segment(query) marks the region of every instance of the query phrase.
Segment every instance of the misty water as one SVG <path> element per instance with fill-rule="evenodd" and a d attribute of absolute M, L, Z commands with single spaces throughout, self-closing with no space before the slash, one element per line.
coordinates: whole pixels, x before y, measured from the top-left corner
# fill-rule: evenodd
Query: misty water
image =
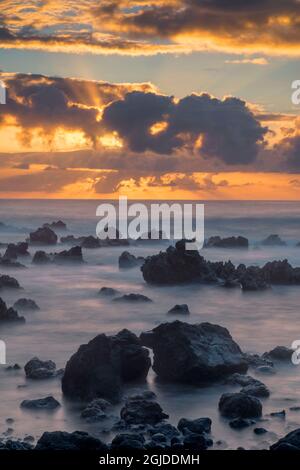
<path fill-rule="evenodd" d="M 4 365 L 0 365 L 0 434 L 13 427 L 12 436 L 19 439 L 32 434 L 37 440 L 44 431 L 64 430 L 68 431 L 85 430 L 109 442 L 113 436 L 109 431 L 109 423 L 102 422 L 88 424 L 80 416 L 80 406 L 63 398 L 59 378 L 34 381 L 26 380 L 23 367 L 32 357 L 55 361 L 58 368 L 63 368 L 69 358 L 79 347 L 100 333 L 115 333 L 126 327 L 137 334 L 177 317 L 166 316 L 166 312 L 177 303 L 188 303 L 191 314 L 182 320 L 192 323 L 209 322 L 225 326 L 244 351 L 262 353 L 278 345 L 290 346 L 294 340 L 300 339 L 300 320 L 299 309 L 300 287 L 278 286 L 263 292 L 244 293 L 238 289 L 224 289 L 220 287 L 204 285 L 189 285 L 169 287 L 156 287 L 145 284 L 140 269 L 119 270 L 118 258 L 124 247 L 83 250 L 85 264 L 73 266 L 35 266 L 29 259 L 21 260 L 29 269 L 7 269 L 0 272 L 17 278 L 24 290 L 1 290 L 1 297 L 10 306 L 20 297 L 33 298 L 40 307 L 39 311 L 25 312 L 26 324 L 0 325 L 0 338 L 7 343 L 7 364 L 19 363 L 23 368 L 19 371 L 7 371 Z M 290 431 L 300 426 L 300 412 L 288 410 L 293 406 L 300 406 L 300 367 L 287 363 L 276 366 L 277 374 L 255 376 L 268 386 L 271 392 L 270 398 L 262 399 L 264 417 L 258 425 L 270 431 L 261 437 L 253 434 L 253 426 L 241 431 L 234 431 L 218 413 L 218 401 L 222 393 L 240 389 L 219 384 L 204 388 L 158 383 L 152 370 L 145 385 L 132 384 L 132 389 L 151 389 L 155 392 L 164 411 L 170 415 L 170 422 L 176 424 L 181 417 L 194 418 L 209 416 L 212 420 L 212 434 L 215 449 L 243 447 L 248 449 L 265 448 Z M 300 203 L 272 202 L 207 202 L 205 206 L 205 235 L 243 235 L 249 238 L 251 245 L 248 251 L 213 249 L 205 249 L 202 255 L 211 260 L 230 260 L 234 263 L 263 265 L 266 261 L 287 258 L 293 266 L 300 266 L 300 249 L 295 246 L 300 240 Z M 96 208 L 100 201 L 0 201 L 0 220 L 10 228 L 0 231 L 0 242 L 24 241 L 30 231 L 46 222 L 61 219 L 67 223 L 68 231 L 62 235 L 95 235 L 97 221 Z M 151 298 L 154 303 L 138 304 L 115 303 L 97 295 L 102 286 L 114 287 L 122 293 L 141 293 Z M 56 411 L 27 411 L 19 407 L 22 400 L 40 398 L 51 394 L 63 405 Z M 164 242 L 128 247 L 131 253 L 142 256 L 153 254 L 169 246 Z M 258 242 L 274 232 L 287 241 L 287 246 L 279 248 L 257 247 Z M 286 409 L 286 419 L 272 418 L 268 413 Z M 57 245 L 55 251 L 65 250 L 66 245 Z M 11 426 L 6 423 L 7 418 L 15 419 Z M 53 247 L 41 247 L 47 251 L 53 251 Z M 37 248 L 30 247 L 31 255 Z M 124 390 L 128 394 L 133 390 Z"/>

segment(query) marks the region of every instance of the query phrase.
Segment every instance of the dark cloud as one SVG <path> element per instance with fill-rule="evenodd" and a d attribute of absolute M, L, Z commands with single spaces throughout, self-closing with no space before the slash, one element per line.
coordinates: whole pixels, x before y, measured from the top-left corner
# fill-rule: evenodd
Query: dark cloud
<path fill-rule="evenodd" d="M 259 148 L 268 129 L 263 127 L 246 105 L 246 103 L 236 98 L 216 99 L 207 94 L 189 96 L 176 102 L 173 98 L 151 93 L 144 93 L 134 92 L 126 95 L 124 99 L 113 103 L 104 110 L 102 123 L 109 131 L 116 131 L 124 140 L 131 151 L 144 152 L 148 150 L 163 154 L 185 149 L 195 150 L 205 158 L 217 158 L 228 164 L 248 164 L 255 161 Z M 160 132 L 152 134 L 151 130 L 152 126 L 161 121 L 167 126 Z M 201 145 L 197 151 L 197 142 L 200 136 L 202 140 Z"/>

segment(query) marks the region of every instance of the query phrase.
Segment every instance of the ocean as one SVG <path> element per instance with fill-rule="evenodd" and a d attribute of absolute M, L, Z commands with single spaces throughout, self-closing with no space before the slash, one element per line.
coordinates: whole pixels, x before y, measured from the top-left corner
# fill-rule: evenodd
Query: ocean
<path fill-rule="evenodd" d="M 29 269 L 8 269 L 0 272 L 17 278 L 25 291 L 6 290 L 0 293 L 3 300 L 10 306 L 20 297 L 33 298 L 41 310 L 25 313 L 26 324 L 0 326 L 0 339 L 7 343 L 7 364 L 19 363 L 22 367 L 35 355 L 44 360 L 52 359 L 60 369 L 80 345 L 87 342 L 99 333 L 114 333 L 126 328 L 138 334 L 170 319 L 165 313 L 176 304 L 188 304 L 191 314 L 183 320 L 192 323 L 211 322 L 228 328 L 232 336 L 244 351 L 262 353 L 278 345 L 290 346 L 294 340 L 300 339 L 299 286 L 277 286 L 267 291 L 244 293 L 238 289 L 223 289 L 215 286 L 193 285 L 158 287 L 145 284 L 140 269 L 119 270 L 118 257 L 125 249 L 136 255 L 145 256 L 157 253 L 169 245 L 164 241 L 140 246 L 83 249 L 85 264 L 78 266 L 33 266 L 30 259 L 22 261 Z M 266 448 L 288 432 L 300 426 L 300 412 L 288 410 L 293 406 L 300 406 L 300 367 L 289 363 L 278 367 L 275 375 L 256 376 L 272 390 L 270 398 L 262 399 L 264 416 L 261 426 L 270 432 L 261 436 L 254 435 L 252 427 L 239 431 L 233 430 L 219 414 L 217 407 L 221 394 L 237 388 L 220 384 L 200 388 L 159 383 L 151 370 L 147 383 L 142 388 L 154 390 L 162 407 L 170 416 L 170 422 L 175 425 L 181 417 L 194 418 L 209 416 L 212 420 L 213 449 L 234 449 L 240 446 L 250 449 Z M 298 202 L 248 202 L 237 201 L 215 202 L 196 201 L 205 204 L 205 236 L 217 235 L 224 236 L 239 235 L 246 236 L 250 242 L 250 250 L 206 249 L 201 254 L 209 260 L 231 260 L 234 264 L 261 265 L 268 261 L 287 259 L 295 267 L 300 265 L 300 247 L 296 246 L 300 239 L 300 206 Z M 23 371 L 7 371 L 3 364 L 0 368 L 0 434 L 6 432 L 8 427 L 14 429 L 8 432 L 17 439 L 31 434 L 37 440 L 44 431 L 64 430 L 68 431 L 85 430 L 109 442 L 113 436 L 107 423 L 88 424 L 80 418 L 79 405 L 66 400 L 61 394 L 60 378 L 43 381 L 27 381 Z M 30 232 L 45 223 L 60 219 L 68 225 L 67 235 L 95 235 L 97 222 L 96 207 L 104 201 L 32 200 L 0 200 L 0 221 L 8 227 L 0 232 L 0 243 L 24 241 Z M 141 293 L 151 298 L 154 303 L 138 304 L 115 303 L 97 295 L 102 286 L 113 287 L 124 293 Z M 52 394 L 63 405 L 56 411 L 27 411 L 20 408 L 21 400 L 39 398 Z M 259 242 L 271 234 L 277 234 L 288 243 L 283 247 L 261 247 Z M 269 413 L 286 409 L 286 419 L 269 417 Z M 6 423 L 7 417 L 15 420 L 11 426 Z M 61 251 L 66 245 L 58 245 L 54 251 Z M 53 247 L 46 247 L 45 251 L 53 252 Z M 30 253 L 37 250 L 30 246 Z M 1 255 L 6 248 L 0 248 Z"/>

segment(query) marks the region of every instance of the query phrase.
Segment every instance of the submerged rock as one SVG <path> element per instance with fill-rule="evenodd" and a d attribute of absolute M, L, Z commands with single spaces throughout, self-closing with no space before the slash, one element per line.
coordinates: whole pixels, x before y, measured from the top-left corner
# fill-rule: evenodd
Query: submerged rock
<path fill-rule="evenodd" d="M 67 363 L 62 381 L 62 389 L 64 394 L 71 398 L 85 400 L 92 400 L 95 398 L 105 398 L 109 400 L 116 401 L 120 398 L 122 383 L 134 380 L 145 380 L 151 364 L 148 350 L 142 347 L 140 342 L 136 335 L 127 330 L 123 330 L 114 336 L 108 336 L 101 334 L 96 337 L 87 344 L 80 346 L 79 350 L 73 355 Z"/>
<path fill-rule="evenodd" d="M 58 238 L 54 231 L 52 230 L 48 227 L 43 227 L 38 229 L 34 232 L 30 233 L 29 239 L 31 244 L 56 245 Z"/>
<path fill-rule="evenodd" d="M 39 379 L 45 379 L 55 377 L 57 373 L 56 369 L 56 365 L 53 361 L 49 360 L 47 361 L 43 361 L 36 357 L 34 357 L 24 366 L 25 374 L 27 378 L 38 380 Z"/>
<path fill-rule="evenodd" d="M 207 323 L 192 325 L 179 321 L 161 324 L 150 332 L 141 334 L 141 340 L 144 345 L 153 349 L 154 357 L 154 361 L 153 368 L 157 375 L 163 379 L 174 382 L 179 382 L 197 384 L 204 383 L 219 379 L 235 372 L 246 372 L 248 367 L 241 350 L 237 344 L 235 343 L 227 329 Z"/>
<path fill-rule="evenodd" d="M 236 418 L 229 422 L 229 426 L 234 429 L 238 430 L 246 428 L 256 423 L 255 422 L 255 421 L 248 419 L 240 418 Z"/>
<path fill-rule="evenodd" d="M 222 238 L 219 236 L 213 236 L 208 239 L 205 243 L 203 248 L 227 248 L 231 249 L 233 248 L 244 249 L 248 249 L 249 245 L 249 242 L 247 238 L 241 236 L 235 237 Z"/>
<path fill-rule="evenodd" d="M 13 307 L 16 309 L 25 310 L 39 310 L 39 307 L 34 300 L 30 299 L 23 298 L 19 299 L 15 302 Z"/>
<path fill-rule="evenodd" d="M 0 275 L 0 289 L 4 288 L 13 289 L 21 289 L 19 282 L 14 278 L 7 275 Z"/>
<path fill-rule="evenodd" d="M 85 432 L 80 431 L 76 431 L 71 433 L 59 431 L 53 432 L 45 432 L 38 441 L 36 445 L 35 450 L 40 450 L 57 451 L 61 450 L 68 451 L 88 451 L 107 452 L 108 450 L 107 446 L 98 439 L 95 438 Z"/>
<path fill-rule="evenodd" d="M 99 291 L 99 295 L 103 296 L 104 297 L 111 297 L 115 296 L 119 294 L 119 291 L 113 288 L 109 287 L 102 287 Z"/>
<path fill-rule="evenodd" d="M 280 411 L 270 413 L 270 416 L 273 417 L 283 419 L 285 419 L 286 415 L 285 409 Z"/>
<path fill-rule="evenodd" d="M 50 223 L 47 223 L 43 224 L 43 228 L 48 228 L 56 230 L 63 231 L 67 230 L 67 226 L 63 221 L 59 220 L 58 221 L 54 221 Z"/>
<path fill-rule="evenodd" d="M 219 403 L 219 410 L 222 416 L 229 418 L 259 418 L 262 414 L 262 405 L 260 401 L 255 397 L 242 393 L 226 393 L 221 396 Z"/>
<path fill-rule="evenodd" d="M 81 247 L 87 249 L 96 249 L 101 247 L 101 243 L 99 239 L 92 236 L 87 236 L 89 237 L 83 237 L 83 239 L 81 242 Z"/>
<path fill-rule="evenodd" d="M 28 251 L 28 243 L 24 242 L 20 242 L 16 244 L 12 243 L 8 244 L 8 245 L 3 258 L 13 260 L 11 259 L 16 259 L 20 256 L 22 257 L 26 256 L 30 256 L 30 254 Z"/>
<path fill-rule="evenodd" d="M 0 298 L 0 323 L 15 323 L 13 322 L 25 323 L 25 319 L 23 316 L 19 316 L 18 312 L 12 308 L 7 308 L 7 306 L 5 302 L 4 302 L 2 298 Z"/>
<path fill-rule="evenodd" d="M 182 314 L 187 315 L 185 314 L 190 314 L 190 312 L 187 304 L 178 304 L 176 305 L 168 311 L 168 314 Z"/>
<path fill-rule="evenodd" d="M 53 397 L 49 396 L 44 398 L 32 400 L 24 400 L 22 401 L 20 406 L 23 408 L 39 410 L 53 410 L 61 406 L 59 402 Z"/>
<path fill-rule="evenodd" d="M 120 413 L 121 419 L 123 419 L 126 424 L 134 425 L 137 424 L 156 424 L 169 417 L 168 415 L 164 413 L 160 405 L 156 402 L 152 400 L 140 399 L 135 399 L 129 398 L 126 402 Z"/>
<path fill-rule="evenodd" d="M 263 357 L 267 359 L 282 361 L 291 361 L 292 353 L 293 355 L 294 350 L 291 349 L 284 346 L 277 346 L 272 350 L 263 354 Z"/>
<path fill-rule="evenodd" d="M 100 421 L 104 419 L 108 418 L 107 411 L 109 411 L 112 407 L 111 402 L 110 404 L 107 400 L 101 399 L 95 399 L 87 405 L 87 407 L 82 411 L 81 416 L 83 418 L 89 422 L 93 422 Z"/>
<path fill-rule="evenodd" d="M 118 297 L 114 299 L 113 300 L 117 302 L 152 302 L 152 300 L 146 296 L 141 294 L 129 293 L 131 294 L 126 294 L 120 297 Z"/>
<path fill-rule="evenodd" d="M 43 251 L 39 250 L 40 251 L 36 251 L 33 257 L 32 263 L 35 264 L 48 264 L 52 262 L 51 257 L 50 255 Z"/>
<path fill-rule="evenodd" d="M 265 398 L 270 396 L 270 392 L 267 386 L 260 381 L 256 381 L 253 383 L 243 387 L 240 391 L 240 393 L 245 393 L 252 396 Z"/>
<path fill-rule="evenodd" d="M 63 252 L 55 253 L 53 256 L 53 262 L 57 264 L 70 263 L 81 263 L 83 262 L 82 249 L 80 246 L 76 246 L 67 250 L 61 251 Z"/>
<path fill-rule="evenodd" d="M 276 234 L 272 234 L 262 241 L 261 244 L 264 246 L 286 246 L 286 242 L 285 242 Z"/>
<path fill-rule="evenodd" d="M 145 259 L 146 258 L 141 257 L 137 257 L 127 251 L 124 251 L 119 257 L 119 268 L 123 269 L 127 269 L 135 267 L 140 266 L 144 263 Z"/>

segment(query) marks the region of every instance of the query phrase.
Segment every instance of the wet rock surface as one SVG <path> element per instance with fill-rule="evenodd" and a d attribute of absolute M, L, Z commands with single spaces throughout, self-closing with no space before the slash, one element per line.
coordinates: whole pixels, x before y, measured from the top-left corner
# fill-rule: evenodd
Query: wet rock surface
<path fill-rule="evenodd" d="M 114 336 L 107 336 L 103 334 L 97 336 L 87 344 L 80 346 L 79 350 L 75 353 L 67 363 L 62 381 L 62 389 L 64 394 L 69 397 L 82 400 L 92 400 L 95 398 L 103 398 L 114 401 L 118 401 L 121 395 L 122 383 L 133 380 L 145 380 L 151 364 L 148 351 L 142 347 L 140 342 L 136 335 L 127 330 L 123 330 Z"/>
<path fill-rule="evenodd" d="M 221 396 L 219 403 L 219 410 L 221 415 L 227 418 L 259 418 L 262 414 L 262 406 L 260 401 L 255 397 L 242 393 L 226 393 Z"/>
<path fill-rule="evenodd" d="M 0 323 L 25 323 L 25 319 L 23 316 L 19 316 L 18 312 L 13 308 L 12 307 L 8 308 L 7 307 L 6 303 L 4 302 L 2 298 L 0 298 Z"/>
<path fill-rule="evenodd" d="M 289 433 L 284 437 L 272 445 L 271 444 L 270 450 L 273 451 L 295 451 L 300 450 L 300 428 L 297 429 Z"/>
<path fill-rule="evenodd" d="M 42 228 L 38 228 L 35 232 L 31 232 L 29 236 L 30 245 L 31 244 L 51 245 L 55 245 L 57 243 L 58 239 L 57 235 L 55 233 L 51 228 L 47 227 L 40 227 Z"/>
<path fill-rule="evenodd" d="M 24 366 L 25 374 L 27 378 L 36 380 L 43 379 L 47 379 L 57 376 L 56 365 L 52 360 L 43 361 L 36 357 L 34 357 Z"/>
<path fill-rule="evenodd" d="M 153 349 L 154 357 L 153 369 L 160 378 L 173 382 L 179 382 L 195 384 L 204 383 L 219 379 L 235 372 L 246 372 L 248 367 L 241 350 L 226 329 L 219 326 L 206 323 L 196 325 L 192 325 L 178 321 L 170 323 L 165 323 L 155 328 L 150 332 L 141 334 L 140 338 L 144 345 Z"/>
<path fill-rule="evenodd" d="M 72 451 L 88 451 L 107 452 L 108 448 L 104 443 L 85 432 L 77 431 L 71 433 L 59 431 L 53 432 L 45 432 L 38 441 L 36 445 L 35 450 L 44 450 L 55 451 L 59 450 Z"/>
<path fill-rule="evenodd" d="M 20 406 L 23 408 L 35 410 L 53 410 L 61 406 L 59 402 L 53 397 L 49 396 L 44 398 L 31 400 L 24 400 L 22 401 Z"/>

